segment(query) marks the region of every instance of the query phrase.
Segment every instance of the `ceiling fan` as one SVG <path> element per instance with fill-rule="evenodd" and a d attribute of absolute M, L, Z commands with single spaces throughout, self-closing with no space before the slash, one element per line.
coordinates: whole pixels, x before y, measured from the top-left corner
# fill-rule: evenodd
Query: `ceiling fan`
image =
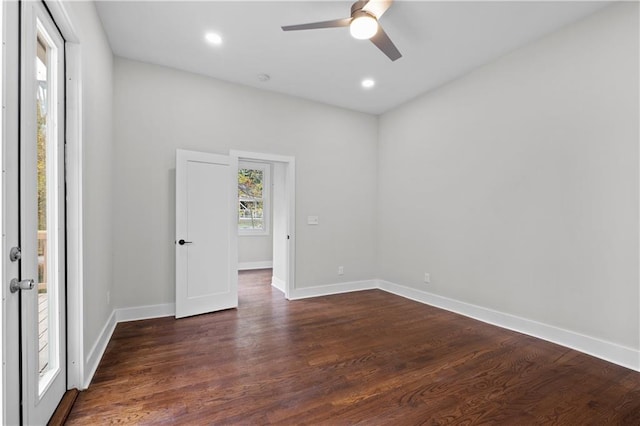
<path fill-rule="evenodd" d="M 402 55 L 385 32 L 378 22 L 380 18 L 392 4 L 394 0 L 358 0 L 351 7 L 351 16 L 348 18 L 297 25 L 283 26 L 282 31 L 290 31 L 316 29 L 326 28 L 345 27 L 349 26 L 351 34 L 354 38 L 361 39 L 368 39 L 382 51 L 392 61 L 399 59 Z"/>

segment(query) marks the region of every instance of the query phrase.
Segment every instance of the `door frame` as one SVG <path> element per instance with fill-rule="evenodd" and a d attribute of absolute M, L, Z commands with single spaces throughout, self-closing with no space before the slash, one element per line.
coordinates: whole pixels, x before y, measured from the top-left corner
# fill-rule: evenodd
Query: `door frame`
<path fill-rule="evenodd" d="M 3 236 L 0 251 L 0 274 L 2 285 L 0 311 L 0 320 L 2 335 L 0 342 L 0 352 L 2 359 L 2 382 L 0 388 L 0 421 L 4 424 L 18 424 L 20 420 L 19 368 L 13 367 L 19 365 L 19 354 L 7 345 L 12 326 L 18 318 L 18 297 L 10 294 L 8 284 L 10 279 L 18 274 L 17 264 L 8 260 L 8 248 L 17 245 L 17 229 L 8 222 L 17 220 L 7 211 L 7 204 L 17 197 L 14 190 L 6 186 L 7 176 L 18 172 L 15 168 L 19 122 L 19 36 L 20 2 L 3 2 L 0 6 L 0 35 L 3 47 L 0 65 L 2 69 L 1 95 L 3 107 L 1 128 L 2 150 L 0 156 L 5 172 L 1 177 L 0 196 L 1 201 L 0 218 Z M 83 277 L 82 238 L 82 104 L 81 43 L 67 9 L 66 5 L 57 0 L 43 0 L 65 40 L 66 61 L 65 65 L 66 131 L 65 137 L 66 145 L 67 246 L 67 388 L 86 389 L 83 329 Z"/>
<path fill-rule="evenodd" d="M 2 165 L 3 169 L 2 196 L 2 256 L 1 263 L 3 267 L 2 286 L 2 413 L 2 424 L 18 424 L 20 420 L 20 371 L 17 367 L 20 362 L 20 353 L 16 350 L 12 350 L 8 343 L 19 344 L 20 340 L 17 324 L 20 314 L 18 297 L 12 297 L 8 284 L 12 277 L 18 277 L 20 272 L 18 263 L 9 261 L 9 248 L 18 245 L 17 209 L 7 210 L 7 202 L 16 203 L 18 199 L 18 185 L 6 186 L 10 176 L 17 178 L 18 172 L 17 168 L 19 127 L 19 76 L 20 4 L 16 2 L 2 2 L 2 57 L 2 104 Z"/>
<path fill-rule="evenodd" d="M 39 290 L 20 291 L 20 305 L 22 422 L 28 424 L 41 423 L 49 420 L 67 389 L 66 307 L 66 177 L 64 156 L 66 133 L 65 54 L 65 41 L 43 1 L 21 2 L 21 34 L 20 129 L 18 182 L 20 194 L 18 212 L 22 257 L 18 279 L 38 279 L 37 252 L 38 207 L 36 159 L 37 147 L 36 99 L 37 87 L 35 58 L 39 57 L 46 66 L 47 96 L 47 117 L 53 117 L 55 121 L 46 124 L 46 200 L 47 252 L 51 261 L 46 261 L 49 349 L 48 361 L 51 368 L 41 375 L 39 369 Z M 44 58 L 37 53 L 39 36 L 45 48 Z"/>
<path fill-rule="evenodd" d="M 82 169 L 82 150 L 83 144 L 82 123 L 83 99 L 82 101 L 81 41 L 69 14 L 66 4 L 58 0 L 43 0 L 65 40 L 65 75 L 66 127 L 65 131 L 66 149 L 66 162 L 65 166 L 67 203 L 66 208 L 67 250 L 67 389 L 77 388 L 82 390 L 88 387 L 85 377 L 85 364 L 83 330 L 83 248 Z"/>
<path fill-rule="evenodd" d="M 295 157 L 274 154 L 260 153 L 237 150 L 230 150 L 229 155 L 236 158 L 238 162 L 243 161 L 255 161 L 269 163 L 281 163 L 285 165 L 286 169 L 286 187 L 288 202 L 288 233 L 289 237 L 288 256 L 288 264 L 285 288 L 285 297 L 289 299 L 292 292 L 295 288 L 295 190 Z"/>

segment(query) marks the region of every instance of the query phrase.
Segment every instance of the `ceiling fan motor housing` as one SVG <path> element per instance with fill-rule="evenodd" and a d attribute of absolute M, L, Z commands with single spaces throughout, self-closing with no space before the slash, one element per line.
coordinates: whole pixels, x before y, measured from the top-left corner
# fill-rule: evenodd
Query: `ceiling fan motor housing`
<path fill-rule="evenodd" d="M 364 6 L 368 3 L 368 0 L 359 0 L 354 3 L 351 7 L 351 16 L 352 18 L 356 18 L 357 16 L 361 16 L 358 12 L 364 13 L 365 14 L 369 16 L 372 16 L 377 19 L 375 16 L 362 10 Z"/>

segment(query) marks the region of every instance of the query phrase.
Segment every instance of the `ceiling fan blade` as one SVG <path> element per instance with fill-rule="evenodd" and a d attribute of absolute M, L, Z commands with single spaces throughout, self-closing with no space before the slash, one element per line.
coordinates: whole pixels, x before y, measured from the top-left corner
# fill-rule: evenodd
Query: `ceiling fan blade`
<path fill-rule="evenodd" d="M 399 59 L 402 55 L 380 25 L 377 32 L 370 40 L 375 45 L 393 61 Z"/>
<path fill-rule="evenodd" d="M 305 24 L 285 26 L 281 27 L 283 31 L 308 30 L 313 29 L 344 27 L 348 26 L 351 22 L 352 18 L 346 18 L 342 19 L 338 19 L 329 21 L 318 22 Z"/>
<path fill-rule="evenodd" d="M 393 2 L 393 0 L 369 0 L 362 8 L 362 10 L 369 13 L 374 15 L 378 19 L 386 12 Z"/>

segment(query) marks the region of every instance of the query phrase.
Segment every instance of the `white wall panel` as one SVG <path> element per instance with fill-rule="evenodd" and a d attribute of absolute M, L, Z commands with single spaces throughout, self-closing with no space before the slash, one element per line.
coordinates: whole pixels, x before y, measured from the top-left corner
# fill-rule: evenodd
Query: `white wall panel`
<path fill-rule="evenodd" d="M 380 117 L 378 231 L 378 276 L 385 280 L 636 349 L 640 346 L 638 257 L 639 135 L 638 3 L 617 4 L 580 22 L 533 43 Z M 431 273 L 431 284 L 423 283 L 424 272 Z"/>

